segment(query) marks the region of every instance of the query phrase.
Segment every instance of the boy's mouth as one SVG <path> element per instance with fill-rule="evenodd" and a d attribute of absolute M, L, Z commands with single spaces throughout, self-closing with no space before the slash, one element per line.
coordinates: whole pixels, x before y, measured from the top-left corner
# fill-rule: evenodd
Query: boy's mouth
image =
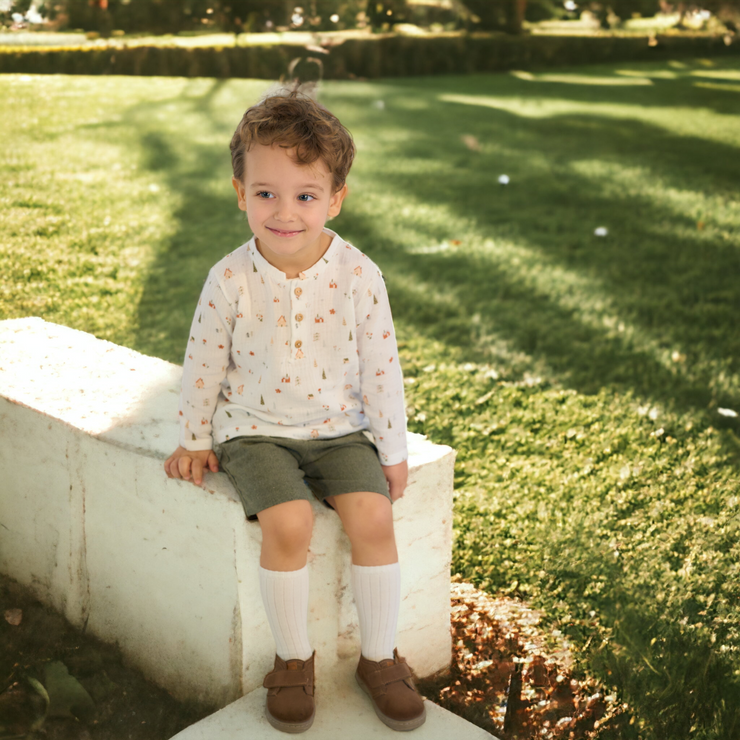
<path fill-rule="evenodd" d="M 301 230 L 283 230 L 267 227 L 269 231 L 277 236 L 286 238 L 288 237 L 292 237 L 301 233 Z"/>

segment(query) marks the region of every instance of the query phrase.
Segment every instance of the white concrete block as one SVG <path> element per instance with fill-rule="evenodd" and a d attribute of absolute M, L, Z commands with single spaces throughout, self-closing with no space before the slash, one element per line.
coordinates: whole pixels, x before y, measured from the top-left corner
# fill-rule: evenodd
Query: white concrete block
<path fill-rule="evenodd" d="M 324 740 L 398 740 L 399 733 L 385 726 L 376 716 L 369 699 L 357 685 L 354 676 L 357 661 L 342 661 L 331 671 L 326 671 L 317 653 L 316 664 L 316 688 L 315 692 L 316 718 L 311 728 L 300 736 L 309 740 L 313 738 Z M 259 688 L 214 714 L 177 734 L 172 740 L 277 740 L 286 736 L 270 726 L 264 716 L 266 690 Z M 416 740 L 490 740 L 495 737 L 480 728 L 426 700 L 426 723 L 409 734 Z"/>
<path fill-rule="evenodd" d="M 275 649 L 261 605 L 257 570 L 261 537 L 259 525 L 245 521 L 242 507 L 225 474 L 207 475 L 202 488 L 165 478 L 161 462 L 178 446 L 177 403 L 182 368 L 38 319 L 0 321 L 0 570 L 34 589 L 39 598 L 62 610 L 75 625 L 84 626 L 104 640 L 117 642 L 129 661 L 180 698 L 200 699 L 221 707 L 257 687 L 272 664 Z M 451 654 L 449 581 L 452 529 L 453 451 L 411 434 L 410 483 L 405 497 L 393 506 L 402 570 L 402 600 L 397 647 L 421 677 L 448 666 Z M 359 654 L 359 636 L 349 577 L 349 543 L 334 513 L 315 503 L 316 523 L 310 553 L 310 634 L 324 669 Z"/>

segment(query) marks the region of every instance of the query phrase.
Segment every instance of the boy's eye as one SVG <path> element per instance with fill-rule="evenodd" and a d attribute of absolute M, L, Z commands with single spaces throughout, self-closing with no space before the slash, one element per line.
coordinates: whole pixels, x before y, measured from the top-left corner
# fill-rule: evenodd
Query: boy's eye
<path fill-rule="evenodd" d="M 269 191 L 260 191 L 256 194 L 258 198 L 268 199 L 274 197 Z"/>
<path fill-rule="evenodd" d="M 315 197 L 309 194 L 302 194 L 298 196 L 298 200 L 302 202 L 309 202 L 315 199 Z"/>

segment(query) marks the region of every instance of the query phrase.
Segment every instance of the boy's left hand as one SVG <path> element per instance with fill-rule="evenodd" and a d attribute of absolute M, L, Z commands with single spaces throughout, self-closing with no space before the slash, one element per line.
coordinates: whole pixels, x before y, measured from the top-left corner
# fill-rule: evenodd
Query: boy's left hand
<path fill-rule="evenodd" d="M 408 480 L 408 463 L 405 461 L 396 465 L 388 466 L 382 466 L 382 469 L 389 486 L 390 499 L 394 502 L 403 496 Z"/>

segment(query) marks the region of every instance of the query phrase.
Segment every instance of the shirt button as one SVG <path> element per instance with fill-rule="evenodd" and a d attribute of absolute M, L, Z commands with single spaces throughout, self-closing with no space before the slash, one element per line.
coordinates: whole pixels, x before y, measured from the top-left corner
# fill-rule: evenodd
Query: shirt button
<path fill-rule="evenodd" d="M 302 321 L 304 317 L 303 316 L 301 313 L 297 313 L 295 317 L 296 321 L 300 322 L 301 321 Z"/>
<path fill-rule="evenodd" d="M 295 295 L 299 297 L 300 297 L 303 291 L 302 292 L 302 288 L 298 287 L 296 287 L 294 291 Z"/>
<path fill-rule="evenodd" d="M 294 345 L 296 348 L 300 348 L 302 346 L 302 342 L 301 340 L 297 340 Z"/>

